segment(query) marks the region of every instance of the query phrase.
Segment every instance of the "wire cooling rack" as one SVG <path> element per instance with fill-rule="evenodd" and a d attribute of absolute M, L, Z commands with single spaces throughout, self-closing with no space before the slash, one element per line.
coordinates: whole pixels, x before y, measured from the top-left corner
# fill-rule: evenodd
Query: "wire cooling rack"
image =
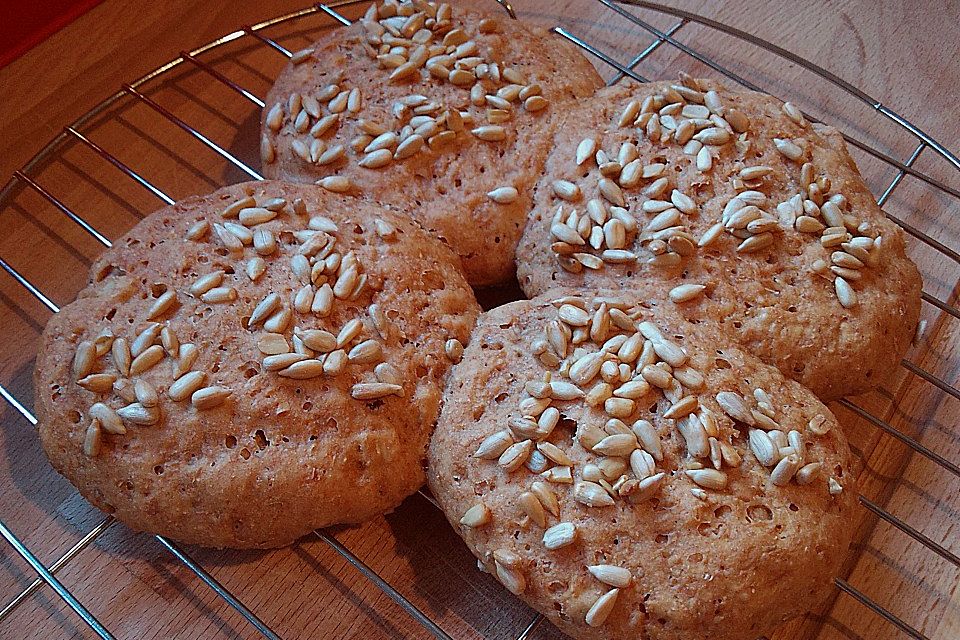
<path fill-rule="evenodd" d="M 904 453 L 873 482 L 863 482 L 860 548 L 880 523 L 918 544 L 952 571 L 960 569 L 960 558 L 941 541 L 950 535 L 927 535 L 888 510 L 898 497 L 888 488 L 917 457 L 934 467 L 936 482 L 951 483 L 960 479 L 960 467 L 923 441 L 925 421 L 941 404 L 960 401 L 960 389 L 943 378 L 956 374 L 957 362 L 949 362 L 950 352 L 930 359 L 935 332 L 950 341 L 960 316 L 954 302 L 960 253 L 924 232 L 936 229 L 932 215 L 919 215 L 910 204 L 922 197 L 942 208 L 956 207 L 960 192 L 946 183 L 960 175 L 960 161 L 953 153 L 905 118 L 851 84 L 812 63 L 762 39 L 691 13 L 649 2 L 614 3 L 609 0 L 595 0 L 610 12 L 611 23 L 647 34 L 649 42 L 637 48 L 627 62 L 621 62 L 623 51 L 578 37 L 574 28 L 554 27 L 554 32 L 584 50 L 607 75 L 610 84 L 626 78 L 646 82 L 637 69 L 660 49 L 669 49 L 698 68 L 755 91 L 763 88 L 728 68 L 715 54 L 681 41 L 681 32 L 699 28 L 755 48 L 768 60 L 793 66 L 822 80 L 830 91 L 857 100 L 894 130 L 893 138 L 912 140 L 911 151 L 902 161 L 895 156 L 886 140 L 865 141 L 855 130 L 844 137 L 861 155 L 894 173 L 877 200 L 913 239 L 911 253 L 927 253 L 948 270 L 925 275 L 924 311 L 919 344 L 902 364 L 897 391 L 888 391 L 882 400 L 842 400 L 836 405 L 843 421 L 866 425 L 866 443 L 899 442 Z M 146 139 L 139 149 L 169 157 L 177 167 L 163 179 L 178 185 L 178 172 L 197 173 L 189 153 L 145 131 L 124 112 L 138 103 L 152 119 L 174 126 L 228 166 L 219 182 L 259 178 L 255 146 L 235 142 L 245 136 L 253 140 L 262 99 L 244 82 L 220 69 L 224 49 L 231 44 L 274 51 L 280 64 L 292 51 L 280 42 L 294 34 L 307 38 L 314 30 L 351 22 L 341 12 L 367 3 L 349 0 L 311 6 L 240 30 L 186 53 L 118 91 L 67 127 L 12 177 L 0 192 L 0 216 L 31 207 L 52 206 L 76 228 L 53 234 L 61 248 L 85 242 L 112 246 L 100 216 L 65 203 L 57 192 L 60 184 L 47 175 L 54 159 L 69 163 L 69 154 L 79 148 L 91 152 L 103 166 L 96 174 L 98 190 L 109 199 L 124 202 L 136 218 L 158 203 L 173 204 L 174 199 L 152 179 L 137 171 L 135 159 L 122 160 L 120 150 L 104 148 L 95 141 L 97 130 L 117 122 Z M 0 519 L 0 534 L 38 577 L 0 609 L 0 636 L 21 634 L 10 626 L 10 616 L 39 590 L 50 588 L 99 638 L 114 637 L 97 616 L 56 576 L 116 524 L 109 515 L 93 526 L 51 564 L 47 565 Z M 240 96 L 250 114 L 244 122 L 219 122 L 216 110 L 199 121 L 186 100 L 165 107 L 153 92 L 187 70 L 225 89 L 224 98 Z M 421 628 L 409 628 L 410 634 L 452 639 L 437 621 L 370 566 L 331 532 L 316 530 L 315 535 L 406 612 Z M 908 601 L 881 604 L 868 595 L 872 584 L 854 584 L 852 563 L 835 580 L 837 592 L 889 623 L 880 632 L 927 640 Z M 166 553 L 241 616 L 252 630 L 269 639 L 281 636 L 180 546 L 163 536 L 152 536 Z M 0 246 L 0 267 L 13 284 L 55 314 L 59 308 L 48 288 L 58 281 L 55 265 L 49 265 L 44 279 L 26 274 L 5 259 Z M 16 411 L 4 426 L 8 431 L 25 430 L 21 418 L 35 425 L 29 397 L 5 380 L 0 395 Z M 494 635 L 522 640 L 544 633 L 543 618 L 528 611 L 528 619 L 515 629 Z M 897 216 L 892 212 L 895 193 L 906 183 L 925 192 L 907 198 Z M 268 82 L 272 74 L 249 67 L 242 76 Z M 143 191 L 152 201 L 129 195 L 132 187 Z M 32 193 L 40 199 L 21 205 L 21 196 Z M 904 390 L 924 399 L 922 407 L 906 396 Z M 960 522 L 960 514 L 947 510 L 953 521 L 945 530 Z M 507 0 L 497 0 L 513 18 L 514 12 Z M 920 159 L 929 160 L 927 171 L 916 168 Z M 16 306 L 17 295 L 3 296 L 7 303 Z M 13 558 L 5 547 L 4 558 Z"/>

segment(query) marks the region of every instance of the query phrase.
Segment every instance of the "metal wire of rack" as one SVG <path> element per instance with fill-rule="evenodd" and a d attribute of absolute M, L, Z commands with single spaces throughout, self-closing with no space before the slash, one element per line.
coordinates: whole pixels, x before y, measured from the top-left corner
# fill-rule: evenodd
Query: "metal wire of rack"
<path fill-rule="evenodd" d="M 625 64 L 562 26 L 552 30 L 616 72 L 609 84 L 628 78 L 641 82 L 648 81 L 635 70 L 648 57 L 666 44 L 741 86 L 754 90 L 763 89 L 674 37 L 689 24 L 700 25 L 746 42 L 807 70 L 865 104 L 914 138 L 918 145 L 903 162 L 850 135 L 843 134 L 848 143 L 898 171 L 877 200 L 882 207 L 908 176 L 960 201 L 960 191 L 914 166 L 927 150 L 960 172 L 960 159 L 913 123 L 851 84 L 815 64 L 758 37 L 695 14 L 644 0 L 595 0 L 623 19 L 652 35 L 656 39 Z M 222 146 L 141 91 L 147 85 L 181 65 L 191 65 L 249 101 L 257 109 L 264 107 L 263 100 L 204 61 L 204 57 L 226 44 L 241 39 L 255 42 L 288 58 L 293 54 L 279 43 L 263 34 L 267 28 L 293 24 L 312 16 L 326 16 L 346 26 L 351 22 L 336 9 L 362 3 L 366 0 L 341 0 L 327 4 L 318 4 L 244 28 L 188 52 L 181 52 L 179 57 L 120 89 L 66 128 L 11 177 L 0 192 L 0 212 L 20 189 L 32 189 L 103 246 L 111 246 L 110 240 L 82 216 L 63 203 L 33 175 L 34 170 L 70 142 L 79 142 L 162 202 L 171 205 L 174 199 L 86 135 L 84 127 L 122 100 L 139 101 L 155 112 L 158 117 L 176 126 L 250 178 L 263 179 L 258 172 Z M 0 519 L 0 534 L 39 576 L 0 610 L 0 624 L 38 589 L 48 586 L 100 637 L 106 639 L 115 637 L 57 578 L 56 574 L 116 523 L 108 515 L 48 567 Z M 453 640 L 448 633 L 331 534 L 320 529 L 314 533 L 436 638 Z M 162 536 L 154 536 L 164 549 L 240 615 L 265 638 L 276 639 L 279 635 L 174 542 Z M 952 475 L 960 479 L 959 466 L 847 398 L 840 405 Z M 960 557 L 865 496 L 860 496 L 861 506 L 955 567 L 960 567 Z M 928 637 L 839 576 L 835 581 L 836 587 L 907 635 L 918 640 Z M 0 267 L 9 277 L 54 314 L 60 307 L 35 284 L 0 256 Z M 960 264 L 960 254 L 908 222 L 888 213 L 907 233 L 956 264 Z M 960 400 L 959 388 L 904 358 L 902 367 L 946 395 Z M 677 19 L 668 29 L 658 29 L 624 8 L 624 3 Z M 0 384 L 0 396 L 33 426 L 38 422 L 26 403 Z M 952 303 L 924 291 L 923 302 L 959 320 L 960 312 Z M 516 640 L 526 640 L 544 619 L 538 614 L 516 634 Z M 512 18 L 517 16 L 507 0 L 496 0 Z M 437 506 L 428 494 L 423 497 Z"/>

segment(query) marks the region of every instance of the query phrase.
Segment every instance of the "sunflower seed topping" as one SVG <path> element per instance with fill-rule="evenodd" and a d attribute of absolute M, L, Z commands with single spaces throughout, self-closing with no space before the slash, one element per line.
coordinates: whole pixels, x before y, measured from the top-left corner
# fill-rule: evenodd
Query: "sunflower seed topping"
<path fill-rule="evenodd" d="M 614 588 L 600 596 L 590 608 L 585 617 L 586 624 L 591 627 L 597 627 L 602 626 L 614 608 L 620 589 Z"/>
<path fill-rule="evenodd" d="M 383 398 L 390 395 L 402 396 L 403 389 L 401 385 L 378 382 L 376 383 L 359 383 L 352 386 L 351 393 L 353 398 L 359 400 L 371 400 Z"/>
<path fill-rule="evenodd" d="M 471 528 L 479 528 L 489 523 L 491 519 L 491 511 L 484 503 L 480 502 L 475 505 L 466 511 L 459 521 L 461 525 Z"/>
<path fill-rule="evenodd" d="M 543 535 L 543 544 L 547 549 L 554 550 L 570 545 L 575 541 L 577 532 L 576 525 L 570 522 L 562 522 L 547 529 Z"/>
<path fill-rule="evenodd" d="M 502 204 L 509 204 L 515 202 L 518 197 L 518 193 L 517 189 L 511 186 L 501 186 L 487 193 L 488 198 L 497 203 Z"/>
<path fill-rule="evenodd" d="M 612 587 L 624 588 L 630 585 L 632 580 L 632 576 L 629 570 L 618 566 L 606 564 L 587 566 L 588 571 L 598 580 Z"/>
<path fill-rule="evenodd" d="M 191 402 L 194 407 L 199 410 L 205 410 L 214 408 L 222 405 L 232 392 L 227 388 L 222 386 L 210 386 L 199 389 L 191 394 Z"/>

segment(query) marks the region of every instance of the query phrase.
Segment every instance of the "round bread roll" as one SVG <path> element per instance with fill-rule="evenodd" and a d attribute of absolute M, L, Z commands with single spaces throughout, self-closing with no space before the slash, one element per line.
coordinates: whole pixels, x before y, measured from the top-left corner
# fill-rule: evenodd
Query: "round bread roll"
<path fill-rule="evenodd" d="M 454 368 L 445 390 L 443 410 L 430 445 L 428 482 L 442 509 L 486 571 L 576 639 L 753 640 L 783 621 L 821 603 L 849 545 L 856 488 L 848 445 L 833 415 L 810 391 L 738 348 L 720 325 L 686 321 L 671 302 L 654 302 L 658 292 L 644 288 L 628 294 L 605 290 L 593 296 L 559 289 L 532 300 L 510 303 L 482 315 L 461 363 Z"/>
<path fill-rule="evenodd" d="M 567 109 L 573 100 L 591 95 L 603 83 L 591 64 L 569 43 L 546 31 L 509 18 L 504 11 L 488 13 L 462 7 L 406 2 L 372 6 L 365 18 L 346 28 L 332 30 L 311 47 L 296 54 L 272 87 L 263 110 L 261 152 L 264 175 L 295 182 L 317 182 L 330 188 L 364 194 L 401 205 L 425 228 L 449 244 L 463 259 L 468 281 L 477 286 L 497 284 L 514 276 L 514 251 L 530 208 L 532 189 L 541 171 L 550 140 L 550 115 Z"/>
<path fill-rule="evenodd" d="M 595 98 L 570 111 L 556 128 L 553 147 L 535 194 L 534 208 L 517 252 L 520 285 L 530 297 L 556 286 L 627 288 L 655 279 L 686 317 L 716 319 L 748 350 L 828 400 L 873 389 L 899 363 L 912 338 L 919 315 L 921 280 L 917 267 L 905 256 L 904 234 L 876 205 L 836 129 L 809 124 L 796 108 L 763 94 L 728 90 L 711 81 L 686 79 L 681 83 L 624 84 L 599 91 Z"/>
<path fill-rule="evenodd" d="M 236 185 L 166 207 L 145 218 L 92 266 L 90 285 L 49 321 L 41 339 L 35 376 L 36 408 L 43 447 L 50 461 L 90 502 L 134 528 L 208 546 L 245 548 L 282 546 L 318 527 L 359 521 L 391 509 L 422 484 L 426 443 L 439 410 L 444 375 L 468 338 L 479 309 L 454 254 L 408 219 L 385 208 L 311 187 L 264 182 Z"/>

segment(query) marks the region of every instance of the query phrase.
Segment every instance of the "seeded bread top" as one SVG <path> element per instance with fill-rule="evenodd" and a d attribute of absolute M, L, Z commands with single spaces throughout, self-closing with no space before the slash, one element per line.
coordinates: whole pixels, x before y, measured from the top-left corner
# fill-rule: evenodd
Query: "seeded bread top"
<path fill-rule="evenodd" d="M 442 382 L 461 341 L 466 341 L 479 309 L 453 254 L 407 219 L 381 207 L 311 187 L 265 182 L 232 186 L 155 211 L 95 263 L 88 288 L 50 320 L 41 341 L 36 370 L 37 409 L 43 446 L 52 463 L 92 502 L 137 529 L 161 533 L 183 541 L 214 546 L 265 547 L 286 544 L 314 528 L 340 522 L 354 522 L 391 508 L 423 482 L 421 463 L 430 429 L 438 413 Z"/>
<path fill-rule="evenodd" d="M 709 317 L 727 324 L 746 348 L 828 399 L 872 389 L 899 361 L 912 336 L 919 312 L 920 275 L 905 253 L 903 232 L 876 206 L 836 130 L 809 124 L 796 108 L 763 94 L 730 91 L 713 82 L 687 79 L 680 83 L 623 84 L 599 91 L 594 99 L 566 115 L 556 129 L 553 148 L 535 192 L 534 208 L 518 250 L 518 274 L 525 293 L 535 295 L 555 286 L 618 287 L 654 279 L 689 318 Z"/>
<path fill-rule="evenodd" d="M 450 245 L 464 260 L 468 280 L 476 286 L 503 282 L 513 274 L 513 253 L 531 202 L 530 194 L 548 148 L 550 115 L 573 99 L 588 96 L 603 83 L 592 66 L 568 43 L 548 32 L 508 18 L 503 12 L 487 13 L 443 4 L 405 3 L 372 6 L 366 17 L 348 28 L 333 30 L 308 49 L 296 54 L 268 95 L 263 115 L 262 160 L 265 175 L 300 182 L 317 182 L 331 189 L 358 192 L 407 206 L 411 216 Z"/>
<path fill-rule="evenodd" d="M 751 640 L 817 603 L 827 589 L 850 540 L 848 519 L 856 496 L 850 451 L 833 415 L 807 390 L 733 345 L 718 325 L 686 322 L 670 302 L 630 302 L 656 299 L 651 290 L 638 291 L 635 298 L 603 291 L 596 297 L 578 297 L 571 291 L 556 290 L 533 300 L 512 303 L 483 314 L 460 364 L 455 367 L 445 390 L 443 410 L 430 446 L 428 481 L 441 506 L 486 570 L 575 638 L 618 638 Z"/>

